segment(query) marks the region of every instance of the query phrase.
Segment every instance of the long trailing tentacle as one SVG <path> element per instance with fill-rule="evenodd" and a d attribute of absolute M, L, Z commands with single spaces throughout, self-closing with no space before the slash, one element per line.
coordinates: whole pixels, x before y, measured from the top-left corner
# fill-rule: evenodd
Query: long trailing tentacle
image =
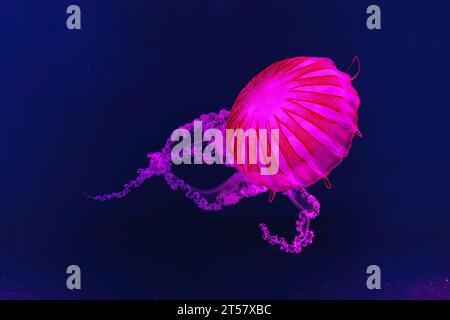
<path fill-rule="evenodd" d="M 170 171 L 170 165 L 164 157 L 162 152 L 156 152 L 154 153 L 149 153 L 147 156 L 149 160 L 149 164 L 147 168 L 141 168 L 137 170 L 138 176 L 134 179 L 126 183 L 120 191 L 94 196 L 87 196 L 93 199 L 99 201 L 107 201 L 113 199 L 119 199 L 124 197 L 131 193 L 133 189 L 140 187 L 146 180 L 155 175 L 163 175 L 165 172 Z"/>
<path fill-rule="evenodd" d="M 177 177 L 171 170 L 172 163 L 171 158 L 171 150 L 175 143 L 170 139 L 168 139 L 162 151 L 147 154 L 149 162 L 148 167 L 139 169 L 137 171 L 138 176 L 124 185 L 121 191 L 95 196 L 88 196 L 94 200 L 103 201 L 122 198 L 126 196 L 134 189 L 139 187 L 148 179 L 153 176 L 163 176 L 170 188 L 174 190 L 181 190 L 201 208 L 205 210 L 219 210 L 224 206 L 236 204 L 241 199 L 247 197 L 252 197 L 267 191 L 267 188 L 254 185 L 248 181 L 242 173 L 236 173 L 218 187 L 208 190 L 203 190 L 192 187 L 183 180 Z M 180 127 L 192 132 L 194 127 L 194 121 L 201 121 L 204 129 L 216 128 L 224 132 L 229 113 L 227 110 L 221 110 L 218 114 L 214 113 L 203 115 L 192 122 Z"/>
<path fill-rule="evenodd" d="M 172 163 L 171 152 L 175 142 L 168 138 L 162 151 L 146 154 L 149 162 L 148 167 L 137 170 L 137 177 L 124 185 L 121 191 L 89 197 L 98 201 L 106 201 L 125 197 L 134 189 L 140 187 L 145 181 L 153 176 L 162 176 L 172 190 L 183 190 L 187 197 L 197 204 L 201 209 L 217 211 L 223 207 L 235 204 L 244 198 L 256 196 L 267 191 L 266 187 L 254 185 L 240 172 L 236 173 L 218 187 L 208 190 L 202 190 L 191 186 L 182 179 L 178 178 L 171 170 Z M 313 232 L 309 230 L 310 220 L 315 218 L 319 214 L 320 206 L 316 198 L 308 193 L 305 189 L 291 190 L 284 193 L 300 210 L 296 224 L 297 234 L 290 245 L 284 238 L 272 235 L 265 224 L 258 225 L 263 233 L 263 239 L 267 241 L 272 245 L 278 245 L 281 250 L 292 253 L 300 253 L 302 249 L 311 243 L 314 236 Z M 202 121 L 203 129 L 216 128 L 224 132 L 229 113 L 227 110 L 221 110 L 218 114 L 214 113 L 205 115 L 179 128 L 192 132 L 194 127 L 194 121 Z"/>
<path fill-rule="evenodd" d="M 296 228 L 297 234 L 294 238 L 292 243 L 288 243 L 285 238 L 270 234 L 268 227 L 263 223 L 259 225 L 263 235 L 263 239 L 267 241 L 272 245 L 278 245 L 282 251 L 290 253 L 300 253 L 307 245 L 311 244 L 314 237 L 314 232 L 309 230 L 310 226 L 310 220 L 315 218 L 319 215 L 320 209 L 320 204 L 316 198 L 308 193 L 306 189 L 299 189 L 295 190 L 284 192 L 299 210 L 300 208 L 300 212 L 296 221 Z"/>

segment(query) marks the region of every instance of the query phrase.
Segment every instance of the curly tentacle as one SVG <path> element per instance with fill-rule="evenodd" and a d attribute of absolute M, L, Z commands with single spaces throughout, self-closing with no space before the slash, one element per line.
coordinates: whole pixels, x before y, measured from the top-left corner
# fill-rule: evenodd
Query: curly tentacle
<path fill-rule="evenodd" d="M 285 193 L 298 209 L 299 207 L 300 212 L 296 221 L 296 230 L 298 234 L 294 238 L 291 244 L 288 243 L 285 238 L 270 234 L 268 227 L 263 223 L 259 225 L 262 232 L 262 237 L 272 245 L 278 245 L 282 251 L 290 253 L 300 253 L 307 245 L 311 244 L 314 237 L 314 232 L 309 230 L 310 226 L 310 220 L 315 218 L 319 215 L 320 209 L 320 205 L 317 199 L 306 191 L 306 189 L 299 189 L 295 190 L 286 191 Z"/>
<path fill-rule="evenodd" d="M 148 179 L 153 176 L 163 176 L 169 186 L 173 190 L 181 190 L 201 208 L 205 210 L 219 210 L 224 206 L 236 204 L 241 199 L 247 197 L 253 197 L 268 190 L 264 187 L 259 187 L 249 182 L 242 173 L 236 173 L 218 187 L 208 190 L 203 190 L 195 188 L 186 183 L 183 179 L 178 178 L 171 170 L 172 163 L 171 158 L 171 150 L 175 143 L 172 139 L 168 139 L 162 151 L 147 154 L 149 164 L 147 168 L 142 168 L 137 170 L 138 176 L 124 185 L 122 191 L 90 197 L 99 201 L 105 201 L 116 198 L 116 199 L 125 197 L 134 189 L 139 187 Z M 191 122 L 180 127 L 192 132 L 194 128 L 194 121 L 201 121 L 204 129 L 214 128 L 225 131 L 225 127 L 229 114 L 228 110 L 221 110 L 218 114 L 214 113 L 203 115 Z M 192 151 L 196 147 L 192 146 Z"/>

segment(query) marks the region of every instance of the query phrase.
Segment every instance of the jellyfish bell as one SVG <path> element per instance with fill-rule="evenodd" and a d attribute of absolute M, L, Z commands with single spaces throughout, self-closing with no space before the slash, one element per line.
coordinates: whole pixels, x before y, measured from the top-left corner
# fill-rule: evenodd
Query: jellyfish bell
<path fill-rule="evenodd" d="M 262 175 L 254 167 L 246 165 L 236 165 L 236 169 L 245 174 L 252 183 L 264 186 L 275 192 L 280 192 L 307 187 L 326 177 L 348 154 L 353 138 L 357 131 L 357 112 L 360 102 L 357 91 L 352 87 L 350 75 L 338 70 L 332 60 L 326 58 L 298 57 L 276 62 L 262 71 L 249 82 L 240 93 L 233 106 L 226 127 L 227 129 L 242 130 L 265 128 L 269 132 L 279 130 L 279 171 L 274 175 Z"/>
<path fill-rule="evenodd" d="M 231 155 L 233 162 L 224 164 L 235 167 L 238 171 L 216 188 L 203 190 L 194 187 L 178 177 L 172 172 L 172 151 L 177 143 L 169 138 L 161 152 L 155 152 L 147 154 L 148 166 L 137 171 L 138 176 L 124 185 L 122 191 L 90 197 L 96 200 L 101 201 L 124 197 L 135 188 L 139 187 L 149 178 L 155 175 L 163 177 L 172 190 L 181 190 L 201 208 L 205 210 L 220 210 L 225 206 L 234 205 L 244 198 L 256 196 L 271 190 L 271 201 L 276 192 L 283 192 L 300 211 L 296 223 L 296 235 L 290 244 L 285 238 L 271 234 L 265 223 L 259 225 L 264 240 L 286 252 L 299 253 L 312 242 L 314 234 L 310 229 L 310 220 L 316 218 L 320 211 L 320 205 L 316 198 L 308 193 L 306 188 L 321 179 L 328 181 L 327 176 L 348 154 L 354 135 L 360 134 L 357 128 L 357 113 L 360 101 L 358 95 L 351 82 L 356 76 L 352 77 L 336 68 L 334 62 L 327 58 L 297 57 L 276 62 L 258 74 L 246 85 L 237 98 L 230 112 L 226 110 L 203 115 L 193 121 L 178 128 L 195 135 L 195 122 L 200 121 L 205 129 L 217 129 L 226 137 L 229 130 L 233 132 L 232 138 L 223 140 L 226 156 Z M 257 135 L 258 161 L 254 163 L 248 163 L 249 152 L 237 152 L 250 147 L 245 138 L 234 144 L 235 133 L 240 130 L 247 132 L 254 129 Z M 276 161 L 277 169 L 274 174 L 265 174 L 271 157 L 271 161 Z M 190 146 L 189 154 L 195 155 L 198 150 L 199 144 Z M 273 150 L 279 150 L 277 159 L 273 158 Z M 267 137 L 278 136 L 274 141 Z M 359 66 L 359 60 L 356 56 L 352 62 L 357 61 Z M 262 132 L 268 135 L 265 140 Z"/>

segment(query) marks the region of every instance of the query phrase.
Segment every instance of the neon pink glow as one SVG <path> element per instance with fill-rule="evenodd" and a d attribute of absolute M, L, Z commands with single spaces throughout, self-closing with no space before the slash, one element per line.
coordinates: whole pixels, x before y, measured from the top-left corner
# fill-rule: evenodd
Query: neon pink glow
<path fill-rule="evenodd" d="M 137 170 L 138 177 L 125 184 L 122 191 L 91 197 L 99 201 L 106 201 L 115 198 L 123 198 L 135 188 L 139 187 L 149 178 L 155 175 L 163 176 L 170 188 L 174 190 L 181 190 L 203 210 L 220 210 L 225 206 L 234 205 L 244 198 L 253 197 L 271 190 L 270 202 L 274 197 L 276 192 L 283 192 L 300 211 L 296 224 L 297 234 L 291 243 L 276 235 L 272 235 L 265 224 L 259 224 L 264 239 L 270 244 L 278 246 L 281 250 L 291 253 L 298 253 L 313 241 L 314 233 L 309 230 L 310 220 L 319 216 L 320 206 L 316 198 L 308 193 L 305 188 L 321 179 L 326 182 L 327 187 L 331 187 L 327 176 L 348 154 L 354 135 L 360 135 L 357 126 L 357 112 L 360 100 L 351 82 L 356 76 L 352 78 L 347 74 L 339 71 L 329 58 L 297 57 L 276 62 L 254 77 L 240 93 L 230 112 L 222 110 L 218 113 L 207 114 L 181 127 L 193 133 L 194 121 L 202 121 L 204 131 L 215 127 L 225 135 L 225 129 L 265 129 L 269 130 L 278 129 L 280 133 L 279 146 L 279 172 L 274 175 L 261 175 L 258 164 L 234 164 L 238 171 L 222 184 L 212 190 L 201 190 L 191 186 L 173 174 L 172 169 L 171 152 L 175 142 L 168 139 L 162 151 L 148 154 L 149 167 Z M 352 62 L 360 60 L 356 56 Z"/>
<path fill-rule="evenodd" d="M 357 112 L 360 102 L 357 92 L 352 86 L 350 76 L 338 70 L 332 60 L 324 58 L 299 57 L 275 62 L 252 79 L 241 92 L 231 110 L 230 118 L 227 124 L 227 129 L 255 129 L 264 128 L 268 130 L 279 129 L 279 141 L 280 157 L 279 171 L 275 176 L 261 175 L 258 165 L 236 165 L 237 169 L 245 174 L 253 183 L 264 186 L 276 192 L 307 187 L 324 178 L 347 156 L 354 136 L 357 131 Z"/>

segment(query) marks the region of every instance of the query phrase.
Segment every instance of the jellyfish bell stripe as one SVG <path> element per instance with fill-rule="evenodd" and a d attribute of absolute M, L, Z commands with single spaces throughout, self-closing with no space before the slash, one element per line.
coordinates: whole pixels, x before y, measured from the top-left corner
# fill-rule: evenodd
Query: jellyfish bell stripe
<path fill-rule="evenodd" d="M 257 175 L 272 175 L 277 174 L 279 167 L 279 133 L 277 129 L 269 131 L 263 128 L 250 128 L 245 130 L 237 128 L 235 129 L 226 129 L 226 163 L 238 167 L 245 167 L 245 171 L 250 171 L 254 170 Z"/>

